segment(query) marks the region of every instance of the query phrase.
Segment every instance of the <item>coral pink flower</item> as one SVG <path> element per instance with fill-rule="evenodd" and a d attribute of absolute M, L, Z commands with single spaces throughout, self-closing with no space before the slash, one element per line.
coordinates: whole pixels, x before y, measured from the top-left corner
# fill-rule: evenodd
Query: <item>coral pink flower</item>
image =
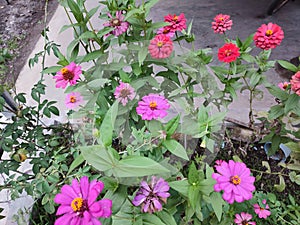
<path fill-rule="evenodd" d="M 170 27 L 166 26 L 161 28 L 157 31 L 157 34 L 163 34 L 171 38 L 175 35 L 175 32 L 170 30 Z"/>
<path fill-rule="evenodd" d="M 290 81 L 291 86 L 291 90 L 295 92 L 296 94 L 300 96 L 300 71 L 299 71 L 294 75 L 293 75 Z"/>
<path fill-rule="evenodd" d="M 157 179 L 156 177 L 152 176 L 151 182 L 149 185 L 144 181 L 141 182 L 140 188 L 136 195 L 132 201 L 133 205 L 137 206 L 142 204 L 142 212 L 146 212 L 150 213 L 150 214 L 154 212 L 161 211 L 162 209 L 162 203 L 166 203 L 167 199 L 170 195 L 169 190 L 169 184 L 162 178 Z"/>
<path fill-rule="evenodd" d="M 80 74 L 82 73 L 81 68 L 81 66 L 77 65 L 73 62 L 72 61 L 69 65 L 63 68 L 59 71 L 57 73 L 53 78 L 56 79 L 56 88 L 62 88 L 64 89 L 67 85 L 69 82 L 70 86 L 71 86 L 76 84 Z"/>
<path fill-rule="evenodd" d="M 120 82 L 120 84 L 116 89 L 114 93 L 115 98 L 119 100 L 122 104 L 124 106 L 128 103 L 128 99 L 133 100 L 133 99 L 135 95 L 134 89 L 127 83 Z"/>
<path fill-rule="evenodd" d="M 227 63 L 233 62 L 234 61 L 240 56 L 239 49 L 235 44 L 231 43 L 226 43 L 224 46 L 219 49 L 218 53 L 218 57 L 220 61 Z"/>
<path fill-rule="evenodd" d="M 67 95 L 65 99 L 65 104 L 67 108 L 72 109 L 73 109 L 79 106 L 79 105 L 83 103 L 83 98 L 79 92 L 72 92 L 68 94 Z"/>
<path fill-rule="evenodd" d="M 273 49 L 279 45 L 281 45 L 280 44 L 284 37 L 284 33 L 280 26 L 276 25 L 278 24 L 269 23 L 267 24 L 262 24 L 261 27 L 258 28 L 253 38 L 257 47 L 265 50 L 272 49 Z"/>
<path fill-rule="evenodd" d="M 257 214 L 259 218 L 262 218 L 266 219 L 269 215 L 270 217 L 271 213 L 268 209 L 269 209 L 269 205 L 267 204 L 266 203 L 266 199 L 263 199 L 262 203 L 264 204 L 264 207 L 260 207 L 258 204 L 255 204 L 253 205 L 255 213 Z"/>
<path fill-rule="evenodd" d="M 213 173 L 212 178 L 218 182 L 214 186 L 214 190 L 218 192 L 223 191 L 223 199 L 230 204 L 234 203 L 234 201 L 241 202 L 252 199 L 252 193 L 255 189 L 254 183 L 255 179 L 254 177 L 250 175 L 250 169 L 246 167 L 245 163 L 239 162 L 234 162 L 232 159 L 228 162 L 222 162 L 221 165 L 215 167 L 218 173 Z"/>
<path fill-rule="evenodd" d="M 162 34 L 158 34 L 160 35 L 156 35 L 150 42 L 150 44 L 148 48 L 149 52 L 152 57 L 157 59 L 168 58 L 171 54 L 173 50 L 173 43 L 169 36 Z"/>
<path fill-rule="evenodd" d="M 253 219 L 252 218 L 252 215 L 244 212 L 241 212 L 241 214 L 237 214 L 236 213 L 234 222 L 238 225 L 256 225 L 256 223 L 249 220 Z"/>
<path fill-rule="evenodd" d="M 230 21 L 230 17 L 229 15 L 219 14 L 214 18 L 214 22 L 212 22 L 212 29 L 213 29 L 215 33 L 219 33 L 222 34 L 226 31 L 231 29 L 233 23 L 231 19 Z"/>
<path fill-rule="evenodd" d="M 282 82 L 278 84 L 278 87 L 283 90 L 286 90 L 287 88 L 290 84 L 289 82 Z"/>
<path fill-rule="evenodd" d="M 183 31 L 181 30 L 186 29 L 186 19 L 184 13 L 181 13 L 179 16 L 175 15 L 168 14 L 167 16 L 164 16 L 164 20 L 165 22 L 169 22 L 171 24 L 167 27 L 169 27 L 170 31 L 174 32 L 177 31 Z"/>
<path fill-rule="evenodd" d="M 164 97 L 157 94 L 150 94 L 148 95 L 143 97 L 141 101 L 138 102 L 138 106 L 136 109 L 137 114 L 141 115 L 143 120 L 149 120 L 161 118 L 165 117 L 167 114 L 166 110 L 169 109 L 170 106 L 168 102 Z"/>
<path fill-rule="evenodd" d="M 129 23 L 123 20 L 125 19 L 124 15 L 122 15 L 122 11 L 117 11 L 116 13 L 116 17 L 114 18 L 109 12 L 108 15 L 111 19 L 111 20 L 103 24 L 104 26 L 108 27 L 112 27 L 115 29 L 109 33 L 112 34 L 116 36 L 118 36 L 122 34 L 127 31 L 128 27 L 129 27 Z"/>
<path fill-rule="evenodd" d="M 97 219 L 101 217 L 107 218 L 111 216 L 112 212 L 112 201 L 109 199 L 104 199 L 97 201 L 98 196 L 104 188 L 103 182 L 94 180 L 90 183 L 87 176 L 85 176 L 80 179 L 80 183 L 75 179 L 72 180 L 72 185 L 64 185 L 61 189 L 61 193 L 57 194 L 54 199 L 54 203 L 60 204 L 56 213 L 56 215 L 61 216 L 55 221 L 55 225 L 78 224 L 101 225 L 101 222 Z"/>

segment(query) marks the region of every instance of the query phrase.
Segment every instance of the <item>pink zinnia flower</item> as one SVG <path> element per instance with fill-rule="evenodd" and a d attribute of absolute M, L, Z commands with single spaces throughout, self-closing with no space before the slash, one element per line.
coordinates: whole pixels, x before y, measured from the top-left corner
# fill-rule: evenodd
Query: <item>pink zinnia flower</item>
<path fill-rule="evenodd" d="M 218 182 L 214 185 L 214 189 L 217 193 L 223 190 L 223 196 L 222 194 L 224 200 L 231 204 L 235 201 L 242 202 L 246 200 L 250 200 L 252 197 L 252 193 L 255 189 L 254 183 L 255 179 L 254 177 L 250 175 L 250 169 L 246 167 L 245 163 L 239 162 L 235 162 L 231 159 L 228 163 L 223 161 L 221 165 L 215 167 L 218 173 L 213 173 L 212 178 Z"/>
<path fill-rule="evenodd" d="M 233 62 L 234 61 L 240 56 L 239 49 L 235 44 L 231 43 L 226 43 L 224 46 L 219 49 L 218 53 L 218 57 L 220 61 L 227 63 Z"/>
<path fill-rule="evenodd" d="M 255 204 L 253 205 L 255 213 L 257 214 L 259 218 L 262 218 L 266 219 L 269 215 L 270 217 L 271 213 L 268 209 L 269 209 L 269 205 L 267 204 L 266 203 L 266 199 L 263 199 L 262 203 L 264 204 L 264 207 L 260 207 L 258 204 Z"/>
<path fill-rule="evenodd" d="M 127 31 L 128 27 L 129 27 L 129 23 L 123 20 L 125 19 L 124 15 L 122 15 L 122 11 L 117 11 L 116 13 L 116 17 L 114 18 L 109 12 L 108 15 L 111 19 L 111 20 L 103 24 L 104 26 L 108 27 L 112 27 L 115 29 L 109 33 L 112 34 L 116 36 L 118 36 L 122 34 Z"/>
<path fill-rule="evenodd" d="M 157 34 L 163 34 L 171 38 L 175 35 L 175 32 L 170 30 L 170 27 L 166 26 L 161 28 L 157 31 Z"/>
<path fill-rule="evenodd" d="M 289 82 L 282 82 L 278 84 L 278 87 L 283 90 L 286 90 L 287 88 L 290 84 Z"/>
<path fill-rule="evenodd" d="M 83 98 L 79 92 L 72 92 L 68 94 L 67 95 L 65 99 L 65 104 L 67 108 L 72 109 L 73 109 L 79 106 L 79 105 L 83 103 Z"/>
<path fill-rule="evenodd" d="M 252 218 L 252 215 L 244 212 L 241 212 L 241 214 L 237 214 L 236 213 L 234 222 L 238 225 L 256 225 L 256 223 L 249 220 L 253 219 Z"/>
<path fill-rule="evenodd" d="M 64 89 L 67 85 L 69 82 L 70 86 L 71 86 L 76 84 L 80 74 L 82 74 L 81 67 L 82 66 L 77 65 L 73 62 L 72 61 L 69 65 L 63 68 L 59 71 L 57 73 L 53 78 L 56 79 L 56 88 L 62 88 Z"/>
<path fill-rule="evenodd" d="M 278 24 L 269 23 L 267 24 L 262 24 L 261 27 L 258 28 L 253 38 L 257 47 L 265 50 L 272 49 L 276 47 L 280 44 L 284 37 L 284 33 L 280 26 L 276 25 Z"/>
<path fill-rule="evenodd" d="M 60 215 L 60 217 L 55 221 L 55 225 L 79 224 L 102 225 L 98 218 L 102 217 L 106 218 L 111 216 L 112 212 L 112 201 L 109 199 L 104 199 L 97 201 L 98 196 L 104 188 L 103 182 L 95 180 L 89 182 L 88 178 L 89 177 L 85 176 L 80 179 L 80 183 L 75 179 L 72 180 L 72 185 L 64 185 L 61 189 L 61 193 L 57 194 L 54 199 L 54 202 L 60 205 L 55 215 Z"/>
<path fill-rule="evenodd" d="M 226 162 L 224 160 L 220 159 L 221 160 L 216 160 L 215 162 L 215 166 L 213 167 L 220 166 L 221 166 L 223 162 Z"/>
<path fill-rule="evenodd" d="M 156 35 L 150 42 L 150 44 L 148 48 L 150 54 L 152 58 L 160 59 L 164 58 L 168 58 L 171 54 L 173 50 L 173 43 L 169 36 L 162 34 L 158 34 L 160 35 Z"/>
<path fill-rule="evenodd" d="M 143 120 L 149 120 L 161 118 L 165 117 L 167 114 L 166 110 L 169 109 L 170 105 L 169 105 L 167 100 L 164 97 L 157 94 L 150 94 L 148 95 L 143 97 L 141 101 L 138 102 L 138 106 L 136 109 L 137 114 L 141 115 Z"/>
<path fill-rule="evenodd" d="M 139 191 L 137 193 L 132 202 L 133 205 L 137 206 L 142 205 L 141 207 L 141 211 L 150 213 L 150 214 L 154 212 L 161 211 L 162 209 L 162 204 L 167 202 L 167 198 L 170 196 L 169 189 L 170 188 L 167 182 L 162 178 L 157 179 L 156 177 L 152 176 L 151 182 L 152 183 L 148 184 L 144 181 L 141 182 Z"/>
<path fill-rule="evenodd" d="M 119 100 L 122 104 L 124 106 L 128 103 L 128 99 L 133 100 L 133 99 L 135 95 L 134 89 L 127 83 L 120 82 L 120 84 L 116 89 L 114 93 L 115 98 Z"/>
<path fill-rule="evenodd" d="M 300 71 L 299 71 L 294 75 L 293 75 L 290 81 L 291 86 L 291 90 L 295 92 L 296 94 L 300 96 Z"/>
<path fill-rule="evenodd" d="M 214 22 L 212 22 L 212 29 L 213 29 L 215 33 L 219 33 L 222 34 L 226 31 L 231 29 L 233 22 L 232 24 L 232 20 L 230 20 L 230 16 L 229 15 L 219 14 L 214 18 Z"/>
<path fill-rule="evenodd" d="M 170 23 L 169 28 L 172 32 L 179 31 L 183 31 L 181 30 L 186 29 L 186 19 L 184 13 L 181 13 L 178 17 L 175 13 L 174 15 L 169 14 L 166 16 L 164 16 L 164 21 Z"/>

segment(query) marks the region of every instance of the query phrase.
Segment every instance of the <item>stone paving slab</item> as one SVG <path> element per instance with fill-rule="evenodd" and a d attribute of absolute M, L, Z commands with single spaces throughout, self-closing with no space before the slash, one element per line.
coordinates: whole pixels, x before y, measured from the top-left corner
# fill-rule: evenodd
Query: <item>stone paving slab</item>
<path fill-rule="evenodd" d="M 291 2 L 274 15 L 262 18 L 261 15 L 266 13 L 267 8 L 271 1 L 249 0 L 210 0 L 206 1 L 202 0 L 161 0 L 154 8 L 150 16 L 155 22 L 162 21 L 164 15 L 173 14 L 185 13 L 189 23 L 193 19 L 193 31 L 196 35 L 196 42 L 195 46 L 201 48 L 211 47 L 215 53 L 223 42 L 219 35 L 214 34 L 210 27 L 213 19 L 217 13 L 230 14 L 234 22 L 232 29 L 228 35 L 232 37 L 238 36 L 243 40 L 250 34 L 255 32 L 258 27 L 263 23 L 271 22 L 276 23 L 282 27 L 285 33 L 285 38 L 280 46 L 272 52 L 271 59 L 289 59 L 300 55 L 300 31 L 299 27 L 300 19 L 300 1 Z M 72 33 L 69 31 L 59 32 L 63 24 L 68 24 L 68 20 L 62 7 L 58 7 L 49 24 L 50 33 L 49 34 L 50 39 L 59 44 L 63 53 L 66 51 L 66 48 L 72 39 Z M 29 97 L 32 86 L 39 80 L 41 68 L 40 63 L 31 69 L 26 64 L 20 74 L 16 84 L 16 91 L 27 93 Z M 62 116 L 53 119 L 63 121 L 67 119 L 64 115 L 66 115 L 67 110 L 64 105 L 64 91 L 60 89 L 55 88 L 54 80 L 49 76 L 45 76 L 45 82 L 47 86 L 46 95 L 48 100 L 58 100 Z M 248 96 L 246 92 L 240 94 L 237 101 L 230 106 L 230 111 L 229 116 L 242 121 L 247 121 L 248 117 L 246 112 L 248 107 L 247 102 Z M 12 221 L 12 216 L 18 208 L 22 208 L 24 201 L 15 202 L 3 205 L 1 202 L 7 199 L 7 193 L 0 192 L 0 207 L 5 206 L 5 214 L 8 215 L 7 221 L 1 219 L 0 224 L 12 225 L 17 223 Z M 257 111 L 266 110 L 275 103 L 272 97 L 266 92 L 263 100 L 255 102 L 254 107 Z M 267 75 L 268 79 L 275 85 L 284 80 L 272 69 Z M 28 58 L 32 58 L 35 54 L 43 49 L 44 41 L 40 38 L 31 54 Z M 46 61 L 46 66 L 56 65 L 57 59 L 51 55 Z M 98 1 L 92 0 L 86 0 L 89 9 L 98 5 Z M 95 28 L 103 26 L 95 16 Z M 27 104 L 33 104 L 32 99 Z"/>

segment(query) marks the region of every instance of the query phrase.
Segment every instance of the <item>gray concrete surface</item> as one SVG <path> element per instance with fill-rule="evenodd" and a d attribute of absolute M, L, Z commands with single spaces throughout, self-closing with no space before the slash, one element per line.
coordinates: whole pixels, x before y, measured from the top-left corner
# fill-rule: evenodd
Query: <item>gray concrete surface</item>
<path fill-rule="evenodd" d="M 229 37 L 233 38 L 238 35 L 243 40 L 250 34 L 255 32 L 258 27 L 263 23 L 271 22 L 276 23 L 282 27 L 285 33 L 285 37 L 280 46 L 272 52 L 271 59 L 289 59 L 294 57 L 300 55 L 300 31 L 299 27 L 300 17 L 300 1 L 290 2 L 283 8 L 273 16 L 262 17 L 265 13 L 271 1 L 251 0 L 210 0 L 206 1 L 202 0 L 161 0 L 153 9 L 151 16 L 155 22 L 163 20 L 163 16 L 169 13 L 176 14 L 184 12 L 189 22 L 193 19 L 194 22 L 193 31 L 196 35 L 196 47 L 203 48 L 210 47 L 215 51 L 223 44 L 222 39 L 211 30 L 211 22 L 217 13 L 230 14 L 233 21 L 232 31 L 228 32 Z M 65 52 L 67 46 L 72 39 L 70 30 L 59 34 L 60 29 L 63 25 L 69 23 L 62 8 L 58 7 L 49 25 L 50 32 L 49 35 L 50 39 L 61 45 L 62 52 Z M 30 97 L 30 90 L 40 77 L 41 65 L 38 65 L 31 69 L 26 64 L 20 74 L 16 84 L 16 91 L 27 93 Z M 68 110 L 64 107 L 64 95 L 63 90 L 54 88 L 54 80 L 49 76 L 45 76 L 45 81 L 47 86 L 46 93 L 46 97 L 50 100 L 58 100 L 62 116 L 54 119 L 62 121 L 67 119 L 64 113 Z M 238 100 L 230 106 L 230 116 L 243 121 L 247 121 L 248 107 L 247 101 L 248 97 L 246 92 L 238 96 Z M 4 204 L 2 202 L 7 200 L 7 193 L 0 193 L 0 207 L 5 207 L 5 213 L 10 216 L 5 220 L 0 221 L 1 225 L 6 225 L 16 224 L 13 220 L 11 215 L 18 208 L 24 207 L 20 202 L 12 202 Z M 263 101 L 256 101 L 254 106 L 257 111 L 266 110 L 275 103 L 272 97 L 266 92 Z M 283 80 L 281 79 L 273 69 L 267 75 L 268 79 L 275 85 Z M 43 39 L 41 38 L 37 43 L 29 58 L 43 49 Z M 51 66 L 56 64 L 56 58 L 52 56 L 47 58 L 46 65 Z M 98 5 L 98 1 L 92 0 L 87 0 L 88 8 Z M 95 18 L 95 27 L 101 27 L 102 23 Z M 32 99 L 27 104 L 33 104 Z"/>

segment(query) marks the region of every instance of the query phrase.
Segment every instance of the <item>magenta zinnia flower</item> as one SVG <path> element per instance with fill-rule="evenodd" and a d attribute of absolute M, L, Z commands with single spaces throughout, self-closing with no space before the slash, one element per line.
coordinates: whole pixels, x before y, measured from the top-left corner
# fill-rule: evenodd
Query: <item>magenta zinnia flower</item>
<path fill-rule="evenodd" d="M 116 36 L 118 36 L 122 34 L 127 31 L 128 27 L 129 27 L 129 23 L 123 20 L 125 19 L 124 15 L 122 15 L 122 11 L 117 11 L 116 13 L 116 17 L 114 18 L 109 12 L 108 15 L 111 19 L 111 20 L 103 24 L 104 26 L 109 27 L 113 27 L 114 29 L 114 30 L 110 32 L 112 34 Z"/>
<path fill-rule="evenodd" d="M 295 92 L 296 94 L 300 96 L 300 71 L 299 71 L 294 75 L 293 75 L 290 81 L 291 86 L 291 90 Z"/>
<path fill-rule="evenodd" d="M 114 93 L 115 98 L 119 100 L 122 104 L 124 107 L 127 103 L 129 98 L 132 101 L 135 95 L 134 89 L 127 83 L 120 82 L 120 84 L 116 89 Z"/>
<path fill-rule="evenodd" d="M 163 34 L 171 38 L 175 35 L 175 32 L 170 30 L 170 27 L 168 26 L 167 26 L 160 28 L 157 32 L 157 34 Z"/>
<path fill-rule="evenodd" d="M 224 46 L 219 49 L 218 53 L 218 57 L 220 61 L 227 63 L 233 62 L 234 61 L 240 56 L 239 49 L 235 44 L 231 43 L 226 43 Z"/>
<path fill-rule="evenodd" d="M 186 19 L 184 13 L 181 13 L 178 17 L 175 13 L 174 15 L 169 14 L 166 16 L 164 16 L 164 21 L 170 23 L 169 28 L 172 32 L 181 31 L 184 29 L 186 29 Z"/>
<path fill-rule="evenodd" d="M 259 27 L 253 38 L 257 47 L 265 50 L 272 49 L 273 49 L 279 45 L 281 45 L 280 44 L 284 37 L 284 33 L 280 26 L 276 25 L 278 24 L 269 23 L 267 24 L 262 24 L 261 27 Z"/>
<path fill-rule="evenodd" d="M 60 205 L 55 215 L 61 216 L 55 221 L 55 225 L 65 225 L 69 224 L 80 225 L 86 224 L 93 225 L 102 225 L 98 218 L 102 217 L 106 218 L 111 216 L 112 212 L 112 201 L 109 199 L 104 199 L 96 201 L 98 196 L 104 188 L 103 182 L 94 180 L 91 182 L 88 181 L 88 177 L 85 176 L 80 179 L 80 183 L 74 178 L 71 185 L 64 185 L 61 189 L 61 193 L 57 194 L 54 199 L 54 202 Z"/>
<path fill-rule="evenodd" d="M 68 94 L 67 95 L 65 99 L 65 104 L 67 108 L 72 109 L 73 109 L 79 106 L 79 105 L 83 103 L 83 98 L 79 92 L 72 92 Z"/>
<path fill-rule="evenodd" d="M 241 214 L 237 214 L 236 213 L 234 222 L 238 225 L 256 225 L 256 223 L 249 220 L 253 219 L 252 218 L 252 215 L 244 212 L 241 212 Z"/>
<path fill-rule="evenodd" d="M 290 84 L 289 82 L 282 82 L 278 84 L 278 87 L 283 90 L 286 90 L 287 88 Z"/>
<path fill-rule="evenodd" d="M 166 110 L 170 108 L 170 106 L 168 102 L 164 97 L 157 94 L 150 94 L 148 95 L 143 97 L 141 101 L 138 102 L 138 106 L 136 109 L 137 114 L 141 115 L 143 120 L 149 120 L 161 118 L 165 117 L 167 114 Z"/>
<path fill-rule="evenodd" d="M 143 212 L 153 213 L 154 212 L 161 211 L 162 209 L 162 204 L 167 202 L 167 198 L 170 196 L 168 183 L 162 178 L 157 179 L 156 177 L 152 176 L 151 182 L 149 185 L 144 181 L 141 182 L 139 191 L 137 193 L 132 202 L 133 205 L 137 206 L 142 205 L 141 210 Z"/>
<path fill-rule="evenodd" d="M 232 20 L 230 20 L 230 16 L 229 15 L 219 14 L 214 18 L 214 22 L 212 22 L 212 29 L 213 29 L 215 33 L 219 33 L 222 34 L 226 32 L 224 31 L 230 30 L 232 26 Z"/>
<path fill-rule="evenodd" d="M 156 35 L 150 42 L 150 44 L 148 48 L 150 54 L 152 58 L 160 59 L 164 58 L 168 58 L 171 54 L 173 50 L 173 43 L 169 36 L 162 34 L 158 34 L 160 35 Z"/>
<path fill-rule="evenodd" d="M 63 68 L 59 71 L 57 73 L 53 78 L 56 79 L 56 88 L 62 88 L 64 89 L 67 85 L 69 82 L 70 86 L 71 86 L 76 84 L 80 74 L 82 73 L 81 68 L 81 66 L 77 65 L 73 62 L 72 61 L 69 65 Z"/>
<path fill-rule="evenodd" d="M 214 186 L 214 190 L 218 192 L 223 191 L 223 196 L 222 194 L 224 200 L 231 204 L 235 201 L 242 202 L 246 200 L 250 200 L 252 197 L 252 193 L 255 189 L 254 183 L 255 179 L 254 177 L 250 175 L 250 169 L 246 167 L 245 163 L 239 162 L 235 162 L 231 159 L 228 163 L 223 161 L 221 165 L 215 167 L 218 173 L 213 173 L 212 178 L 218 182 Z"/>
<path fill-rule="evenodd" d="M 264 206 L 265 207 L 261 207 L 257 204 L 255 204 L 253 205 L 255 213 L 257 214 L 259 218 L 263 218 L 266 219 L 269 215 L 270 217 L 271 213 L 268 209 L 269 209 L 269 205 L 267 204 L 266 203 L 266 199 L 263 199 L 262 202 Z"/>

